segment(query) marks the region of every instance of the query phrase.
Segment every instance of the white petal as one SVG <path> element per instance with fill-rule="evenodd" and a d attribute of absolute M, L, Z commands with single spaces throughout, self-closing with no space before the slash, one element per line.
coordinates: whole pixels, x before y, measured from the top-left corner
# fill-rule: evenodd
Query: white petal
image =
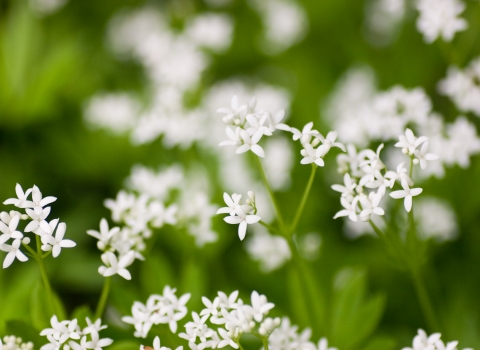
<path fill-rule="evenodd" d="M 247 223 L 244 219 L 240 224 L 238 230 L 238 235 L 241 241 L 242 240 L 245 238 L 247 226 Z"/>
<path fill-rule="evenodd" d="M 414 188 L 410 190 L 410 194 L 413 196 L 416 196 L 420 194 L 421 192 L 422 194 L 423 189 L 421 188 Z"/>
<path fill-rule="evenodd" d="M 407 212 L 410 212 L 412 207 L 412 197 L 411 195 L 407 195 L 405 198 L 404 202 L 404 206 Z"/>
<path fill-rule="evenodd" d="M 119 275 L 127 280 L 131 280 L 131 276 L 130 272 L 126 269 L 122 269 L 118 271 L 117 270 L 118 275 Z"/>
<path fill-rule="evenodd" d="M 248 224 L 252 224 L 256 223 L 261 220 L 261 217 L 257 215 L 247 215 L 245 220 L 247 223 Z"/>
<path fill-rule="evenodd" d="M 254 145 L 252 145 L 251 148 L 252 152 L 259 156 L 260 157 L 264 158 L 265 156 L 265 155 L 264 151 L 262 147 L 256 144 Z"/>
<path fill-rule="evenodd" d="M 391 198 L 398 199 L 406 197 L 407 193 L 407 192 L 403 190 L 400 190 L 392 192 L 391 191 L 390 196 L 393 197 Z"/>
<path fill-rule="evenodd" d="M 230 224 L 238 224 L 244 220 L 238 216 L 228 216 L 224 218 L 224 221 Z"/>

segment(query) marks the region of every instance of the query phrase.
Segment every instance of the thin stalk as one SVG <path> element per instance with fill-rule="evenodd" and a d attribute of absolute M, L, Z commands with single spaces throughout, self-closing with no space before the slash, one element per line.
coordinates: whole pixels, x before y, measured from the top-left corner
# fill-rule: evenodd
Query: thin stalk
<path fill-rule="evenodd" d="M 100 299 L 96 309 L 95 316 L 95 320 L 97 319 L 101 319 L 104 313 L 107 301 L 111 287 L 112 277 L 110 276 L 105 278 L 105 282 L 102 290 Z"/>
<path fill-rule="evenodd" d="M 426 320 L 428 326 L 432 332 L 437 332 L 441 331 L 439 323 L 437 319 L 430 299 L 427 292 L 424 282 L 419 273 L 418 269 L 412 269 L 411 274 L 416 292 L 419 300 L 421 308 Z"/>
<path fill-rule="evenodd" d="M 31 256 L 36 260 L 40 259 L 38 257 L 37 251 L 36 253 L 28 244 L 23 244 L 22 242 L 22 246 L 26 249 L 27 249 Z"/>
<path fill-rule="evenodd" d="M 374 224 L 372 220 L 369 220 L 369 222 L 374 231 L 380 239 L 385 240 L 386 240 L 386 235 L 379 229 L 377 225 Z"/>
<path fill-rule="evenodd" d="M 264 350 L 269 350 L 268 342 L 268 338 L 267 337 L 263 337 L 262 339 Z"/>
<path fill-rule="evenodd" d="M 236 342 L 239 347 L 240 350 L 244 350 L 244 349 L 240 343 L 239 339 L 237 342 Z"/>
<path fill-rule="evenodd" d="M 284 233 L 285 227 L 282 215 L 280 211 L 280 209 L 273 192 L 266 177 L 263 167 L 258 156 L 254 156 L 255 160 L 256 160 L 259 171 L 265 186 L 266 186 L 268 192 L 275 209 L 277 217 L 279 221 L 282 233 L 283 231 Z"/>
<path fill-rule="evenodd" d="M 40 238 L 37 234 L 36 237 L 37 252 L 36 254 L 37 256 L 36 260 L 38 261 L 43 282 L 45 286 L 46 291 L 48 300 L 49 300 L 49 304 L 50 312 L 52 316 L 55 315 L 55 307 L 52 289 L 50 284 L 44 263 L 42 259 Z"/>
<path fill-rule="evenodd" d="M 412 178 L 413 168 L 414 162 L 413 164 L 414 157 L 412 156 L 410 156 L 410 162 L 409 177 Z"/>
<path fill-rule="evenodd" d="M 312 169 L 309 180 L 305 189 L 301 200 L 300 205 L 297 210 L 295 217 L 290 229 L 290 236 L 294 234 L 297 225 L 300 218 L 302 214 L 307 200 L 312 186 L 316 171 L 317 167 L 316 165 L 312 163 Z"/>
<path fill-rule="evenodd" d="M 278 230 L 274 227 L 261 220 L 260 219 L 259 223 L 266 228 L 267 228 L 268 231 L 272 233 L 278 233 Z"/>

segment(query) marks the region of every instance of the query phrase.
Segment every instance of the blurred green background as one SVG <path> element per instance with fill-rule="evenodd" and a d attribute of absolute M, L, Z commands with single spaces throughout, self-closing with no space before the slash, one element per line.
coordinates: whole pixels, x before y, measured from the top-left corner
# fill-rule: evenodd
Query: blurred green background
<path fill-rule="evenodd" d="M 67 223 L 67 234 L 78 246 L 46 262 L 55 289 L 65 304 L 69 315 L 82 304 L 94 307 L 104 279 L 96 272 L 101 261 L 94 240 L 85 234 L 87 229 L 97 229 L 100 218 L 110 216 L 103 199 L 116 197 L 133 165 L 138 163 L 154 167 L 181 159 L 187 162 L 199 156 L 195 146 L 188 150 L 164 148 L 160 140 L 142 146 L 132 146 L 128 137 L 87 128 L 82 116 L 85 101 L 101 91 L 132 91 L 141 96 L 146 94 L 147 79 L 141 65 L 132 60 L 119 60 L 111 53 L 106 39 L 108 23 L 115 14 L 149 5 L 173 14 L 172 26 L 181 26 L 183 17 L 208 10 L 206 3 L 195 0 L 149 1 L 131 0 L 115 1 L 71 0 L 56 13 L 40 16 L 24 0 L 1 0 L 0 10 L 0 199 L 13 197 L 16 182 L 24 187 L 39 186 L 43 194 L 57 196 L 50 215 Z M 201 294 L 212 298 L 218 290 L 229 292 L 238 289 L 246 299 L 252 290 L 258 290 L 276 304 L 274 315 L 286 315 L 302 327 L 312 326 L 314 342 L 326 334 L 332 345 L 344 349 L 393 349 L 410 344 L 417 328 L 426 328 L 410 279 L 391 265 L 383 247 L 377 239 L 367 236 L 352 241 L 344 236 L 341 221 L 331 220 L 339 208 L 337 195 L 330 189 L 331 177 L 322 169 L 317 176 L 300 228 L 302 232 L 320 232 L 322 239 L 319 257 L 308 264 L 318 280 L 318 305 L 326 310 L 324 319 L 313 325 L 307 314 L 296 302 L 304 293 L 287 266 L 265 275 L 249 257 L 236 235 L 236 228 L 224 224 L 220 216 L 214 219 L 219 241 L 200 249 L 195 248 L 193 240 L 173 227 L 162 229 L 150 260 L 134 263 L 131 283 L 115 278 L 111 302 L 122 315 L 129 314 L 133 300 L 145 301 L 150 293 L 160 293 L 166 283 L 178 288 L 181 293 L 192 292 L 190 309 L 199 311 Z M 298 1 L 308 15 L 308 29 L 303 40 L 277 55 L 264 55 L 255 42 L 263 29 L 259 14 L 244 1 L 237 0 L 220 9 L 232 16 L 235 22 L 232 46 L 225 53 L 212 55 L 210 65 L 202 77 L 202 88 L 231 77 L 244 76 L 284 88 L 291 93 L 290 124 L 299 128 L 312 119 L 323 130 L 328 130 L 328 123 L 319 117 L 320 106 L 345 71 L 353 65 L 364 64 L 374 68 L 381 90 L 399 83 L 408 88 L 422 86 L 447 121 L 457 117 L 454 105 L 436 92 L 436 84 L 451 63 L 464 65 L 479 52 L 461 53 L 462 45 L 480 32 L 480 23 L 473 10 L 479 5 L 471 1 L 464 15 L 470 26 L 455 42 L 462 62 L 449 62 L 439 45 L 426 45 L 415 28 L 415 14 L 409 13 L 392 43 L 381 47 L 371 46 L 365 38 L 365 2 L 348 0 Z M 430 245 L 426 279 L 447 340 L 459 339 L 462 346 L 480 347 L 480 277 L 479 259 L 480 253 L 480 198 L 478 188 L 480 162 L 474 157 L 470 169 L 451 168 L 443 179 L 431 179 L 425 184 L 424 192 L 449 201 L 457 216 L 460 234 L 454 242 Z M 38 267 L 32 260 L 0 271 L 0 335 L 22 327 L 11 320 L 31 322 L 31 311 L 36 301 L 32 287 L 39 281 Z M 308 168 L 294 166 L 291 190 L 279 193 L 282 210 L 292 216 L 309 175 Z M 133 338 L 133 331 L 112 324 L 106 334 L 124 342 L 125 348 L 141 343 Z M 333 288 L 334 277 L 343 270 L 345 284 Z M 221 206 L 223 189 L 216 187 L 214 202 Z M 331 156 L 327 160 L 333 171 L 335 159 Z M 470 117 L 471 121 L 480 126 L 478 119 Z"/>

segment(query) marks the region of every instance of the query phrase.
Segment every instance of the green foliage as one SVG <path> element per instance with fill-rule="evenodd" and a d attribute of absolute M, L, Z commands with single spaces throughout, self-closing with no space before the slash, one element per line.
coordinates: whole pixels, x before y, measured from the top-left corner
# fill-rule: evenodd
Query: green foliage
<path fill-rule="evenodd" d="M 370 337 L 375 330 L 382 316 L 385 305 L 385 294 L 379 293 L 369 297 L 367 293 L 366 275 L 365 271 L 359 269 L 347 268 L 339 272 L 336 277 L 334 287 L 334 294 L 331 313 L 331 342 L 340 348 L 345 349 L 356 349 L 365 341 Z"/>

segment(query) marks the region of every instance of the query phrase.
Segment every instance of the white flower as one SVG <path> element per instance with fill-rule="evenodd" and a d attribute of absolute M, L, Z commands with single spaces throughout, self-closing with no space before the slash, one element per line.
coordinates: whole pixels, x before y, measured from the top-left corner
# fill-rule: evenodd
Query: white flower
<path fill-rule="evenodd" d="M 419 162 L 421 169 L 426 169 L 427 165 L 427 161 L 439 160 L 439 156 L 431 153 L 427 153 L 428 151 L 428 141 L 425 141 L 422 146 L 420 150 L 416 150 L 414 153 L 415 157 L 414 162 Z"/>
<path fill-rule="evenodd" d="M 76 243 L 71 240 L 63 239 L 66 229 L 66 223 L 60 223 L 57 229 L 55 235 L 55 239 L 51 234 L 46 234 L 42 236 L 42 250 L 47 251 L 52 250 L 52 254 L 55 259 L 61 253 L 61 248 L 68 248 L 75 247 Z M 53 224 L 52 225 L 52 234 L 59 219 L 54 219 L 56 220 L 52 220 Z"/>
<path fill-rule="evenodd" d="M 275 305 L 272 303 L 267 301 L 266 295 L 260 295 L 257 291 L 253 291 L 251 295 L 251 300 L 252 306 L 247 308 L 249 314 L 250 313 L 256 322 L 261 322 L 264 316 L 268 314 L 268 311 L 272 309 Z"/>
<path fill-rule="evenodd" d="M 332 189 L 336 191 L 341 193 L 342 197 L 346 197 L 349 198 L 354 195 L 354 190 L 357 185 L 355 182 L 353 182 L 349 174 L 350 173 L 345 173 L 344 178 L 344 185 L 340 185 L 336 184 L 331 186 Z"/>
<path fill-rule="evenodd" d="M 21 185 L 17 183 L 15 189 L 17 197 L 18 198 L 11 198 L 4 201 L 3 204 L 7 205 L 12 204 L 19 208 L 22 208 L 33 207 L 33 202 L 29 201 L 27 201 L 27 198 L 32 191 L 30 187 L 27 191 L 23 192 Z"/>
<path fill-rule="evenodd" d="M 339 350 L 336 348 L 330 347 L 328 346 L 328 342 L 327 338 L 323 337 L 319 340 L 318 346 L 318 350 Z"/>
<path fill-rule="evenodd" d="M 273 116 L 268 112 L 267 116 L 270 126 L 270 131 L 273 132 L 277 130 L 291 131 L 291 128 L 287 125 L 280 122 L 285 118 L 285 110 L 282 109 L 278 111 Z"/>
<path fill-rule="evenodd" d="M 293 134 L 293 140 L 299 140 L 303 144 L 309 142 L 312 136 L 316 136 L 316 137 L 320 136 L 320 133 L 316 130 L 312 130 L 313 124 L 313 122 L 308 122 L 303 128 L 301 132 L 298 129 L 291 127 L 290 130 Z"/>
<path fill-rule="evenodd" d="M 383 192 L 379 191 L 377 193 L 371 192 L 368 197 L 362 194 L 359 198 L 363 209 L 360 214 L 361 221 L 366 221 L 370 220 L 370 216 L 373 214 L 380 215 L 384 215 L 384 210 L 378 206 L 384 194 Z"/>
<path fill-rule="evenodd" d="M 448 42 L 452 40 L 456 32 L 464 30 L 468 27 L 468 23 L 462 18 L 456 17 L 464 11 L 465 7 L 464 3 L 460 0 L 419 0 L 417 4 L 417 8 L 420 13 L 420 15 L 417 21 L 417 28 L 424 36 L 424 42 L 431 43 L 439 37 Z"/>
<path fill-rule="evenodd" d="M 235 212 L 238 216 L 228 216 L 224 218 L 224 221 L 230 224 L 239 224 L 238 233 L 240 240 L 244 239 L 246 234 L 247 224 L 252 224 L 256 223 L 261 220 L 261 217 L 257 215 L 252 215 L 246 214 L 240 206 L 237 206 Z"/>
<path fill-rule="evenodd" d="M 339 142 L 335 142 L 338 135 L 339 134 L 335 131 L 330 131 L 325 139 L 320 133 L 317 137 L 322 141 L 322 142 L 324 146 L 324 150 L 325 154 L 329 151 L 331 147 L 336 147 L 340 148 L 343 152 L 346 152 L 346 148 L 343 144 Z"/>
<path fill-rule="evenodd" d="M 219 146 L 228 146 L 226 145 L 235 146 L 240 146 L 241 144 L 241 140 L 240 133 L 242 129 L 240 127 L 236 127 L 235 132 L 229 127 L 226 127 L 226 133 L 229 139 L 229 140 L 224 141 L 220 142 Z"/>
<path fill-rule="evenodd" d="M 49 197 L 42 198 L 42 195 L 39 189 L 36 185 L 34 185 L 32 191 L 32 196 L 33 208 L 36 214 L 39 215 L 42 213 L 43 207 L 55 201 L 56 201 L 57 198 L 52 196 L 47 196 Z"/>
<path fill-rule="evenodd" d="M 242 140 L 243 144 L 237 148 L 236 153 L 239 154 L 246 152 L 250 150 L 258 156 L 263 158 L 265 155 L 263 148 L 257 144 L 260 140 L 262 136 L 262 132 L 256 132 L 252 135 L 250 135 L 247 131 L 243 130 L 240 130 L 240 136 Z"/>
<path fill-rule="evenodd" d="M 232 98 L 231 103 L 231 108 L 221 108 L 217 109 L 218 114 L 219 113 L 224 113 L 227 115 L 222 118 L 223 122 L 227 124 L 240 125 L 242 124 L 243 118 L 241 115 L 242 112 L 246 110 L 247 106 L 245 105 L 239 105 L 238 98 L 235 94 Z"/>
<path fill-rule="evenodd" d="M 357 222 L 357 214 L 356 210 L 357 206 L 357 203 L 359 199 L 360 198 L 356 197 L 350 203 L 346 198 L 342 197 L 340 199 L 342 206 L 346 209 L 344 209 L 340 211 L 335 214 L 334 219 L 341 217 L 348 216 L 350 220 Z"/>
<path fill-rule="evenodd" d="M 232 339 L 235 336 L 230 332 L 226 332 L 228 331 L 222 328 L 219 328 L 218 331 L 220 335 L 222 338 L 222 340 L 218 343 L 217 348 L 222 348 L 229 345 L 230 346 L 235 349 L 238 349 L 239 347 L 237 343 Z"/>
<path fill-rule="evenodd" d="M 110 345 L 113 343 L 113 339 L 107 338 L 100 339 L 99 334 L 96 330 L 92 330 L 90 333 L 92 340 L 86 343 L 86 347 L 89 349 L 98 350 L 102 350 L 102 348 Z"/>
<path fill-rule="evenodd" d="M 17 227 L 20 219 L 20 215 L 15 215 L 12 217 L 8 216 L 8 227 L 4 222 L 0 221 L 0 230 L 3 234 L 0 237 L 0 244 L 2 244 L 6 242 L 11 238 L 15 239 L 19 239 L 23 238 L 23 234 L 19 231 L 17 231 Z"/>
<path fill-rule="evenodd" d="M 413 341 L 412 348 L 408 347 L 401 349 L 404 350 L 436 350 L 435 345 L 440 338 L 441 334 L 439 333 L 435 333 L 429 336 L 428 337 L 424 330 L 420 329 L 418 329 L 418 334 L 414 337 Z"/>
<path fill-rule="evenodd" d="M 402 183 L 403 190 L 401 190 L 395 191 L 390 193 L 390 196 L 395 199 L 405 198 L 404 201 L 404 206 L 407 212 L 410 212 L 412 207 L 412 200 L 413 196 L 416 196 L 420 194 L 423 190 L 422 188 L 414 188 L 410 189 L 408 184 L 406 180 L 402 180 L 401 185 Z"/>
<path fill-rule="evenodd" d="M 5 258 L 3 265 L 4 269 L 10 266 L 16 258 L 20 261 L 23 262 L 27 261 L 28 259 L 20 250 L 21 240 L 19 239 L 15 239 L 11 245 L 4 244 L 0 244 L 0 250 L 1 250 L 8 253 Z"/>
<path fill-rule="evenodd" d="M 395 146 L 401 148 L 405 150 L 405 153 L 408 153 L 409 155 L 413 155 L 417 147 L 424 142 L 428 140 L 428 138 L 424 136 L 422 136 L 418 138 L 414 135 L 411 129 L 407 128 L 405 132 L 405 135 L 400 135 L 399 138 L 399 142 L 396 143 Z"/>
<path fill-rule="evenodd" d="M 110 230 L 107 220 L 103 217 L 100 222 L 100 232 L 93 230 L 87 230 L 87 234 L 97 239 L 98 239 L 97 245 L 100 250 L 104 250 L 109 243 L 110 239 L 116 234 L 121 231 L 119 227 L 114 227 Z"/>
<path fill-rule="evenodd" d="M 102 330 L 107 328 L 107 326 L 101 324 L 101 320 L 100 318 L 98 319 L 93 323 L 91 321 L 88 317 L 86 317 L 87 327 L 83 329 L 83 333 L 85 334 L 89 334 L 92 330 L 99 332 Z"/>
<path fill-rule="evenodd" d="M 234 193 L 231 197 L 230 197 L 225 191 L 223 196 L 224 200 L 227 205 L 227 207 L 223 207 L 218 209 L 216 213 L 217 214 L 227 213 L 234 217 L 235 214 L 235 210 L 239 204 L 240 198 L 241 200 L 242 195 Z"/>
<path fill-rule="evenodd" d="M 131 278 L 131 273 L 125 268 L 132 264 L 135 258 L 135 251 L 131 251 L 119 258 L 118 260 L 116 255 L 112 252 L 107 252 L 101 255 L 102 261 L 109 267 L 101 266 L 99 269 L 99 273 L 103 275 L 104 277 L 108 277 L 117 274 L 128 280 L 132 279 Z"/>
<path fill-rule="evenodd" d="M 304 158 L 301 160 L 301 164 L 309 164 L 314 163 L 318 166 L 323 167 L 325 163 L 322 157 L 325 155 L 325 147 L 324 145 L 320 145 L 315 151 L 310 143 L 305 143 L 304 145 L 303 143 L 304 149 L 301 153 Z"/>
<path fill-rule="evenodd" d="M 50 227 L 46 220 L 45 220 L 48 216 L 50 213 L 51 208 L 50 207 L 46 207 L 46 208 L 42 210 L 38 213 L 35 211 L 30 209 L 26 209 L 27 214 L 29 215 L 32 220 L 25 228 L 24 231 L 27 232 L 35 231 L 39 228 L 41 228 L 44 232 L 49 234 L 52 232 Z"/>

